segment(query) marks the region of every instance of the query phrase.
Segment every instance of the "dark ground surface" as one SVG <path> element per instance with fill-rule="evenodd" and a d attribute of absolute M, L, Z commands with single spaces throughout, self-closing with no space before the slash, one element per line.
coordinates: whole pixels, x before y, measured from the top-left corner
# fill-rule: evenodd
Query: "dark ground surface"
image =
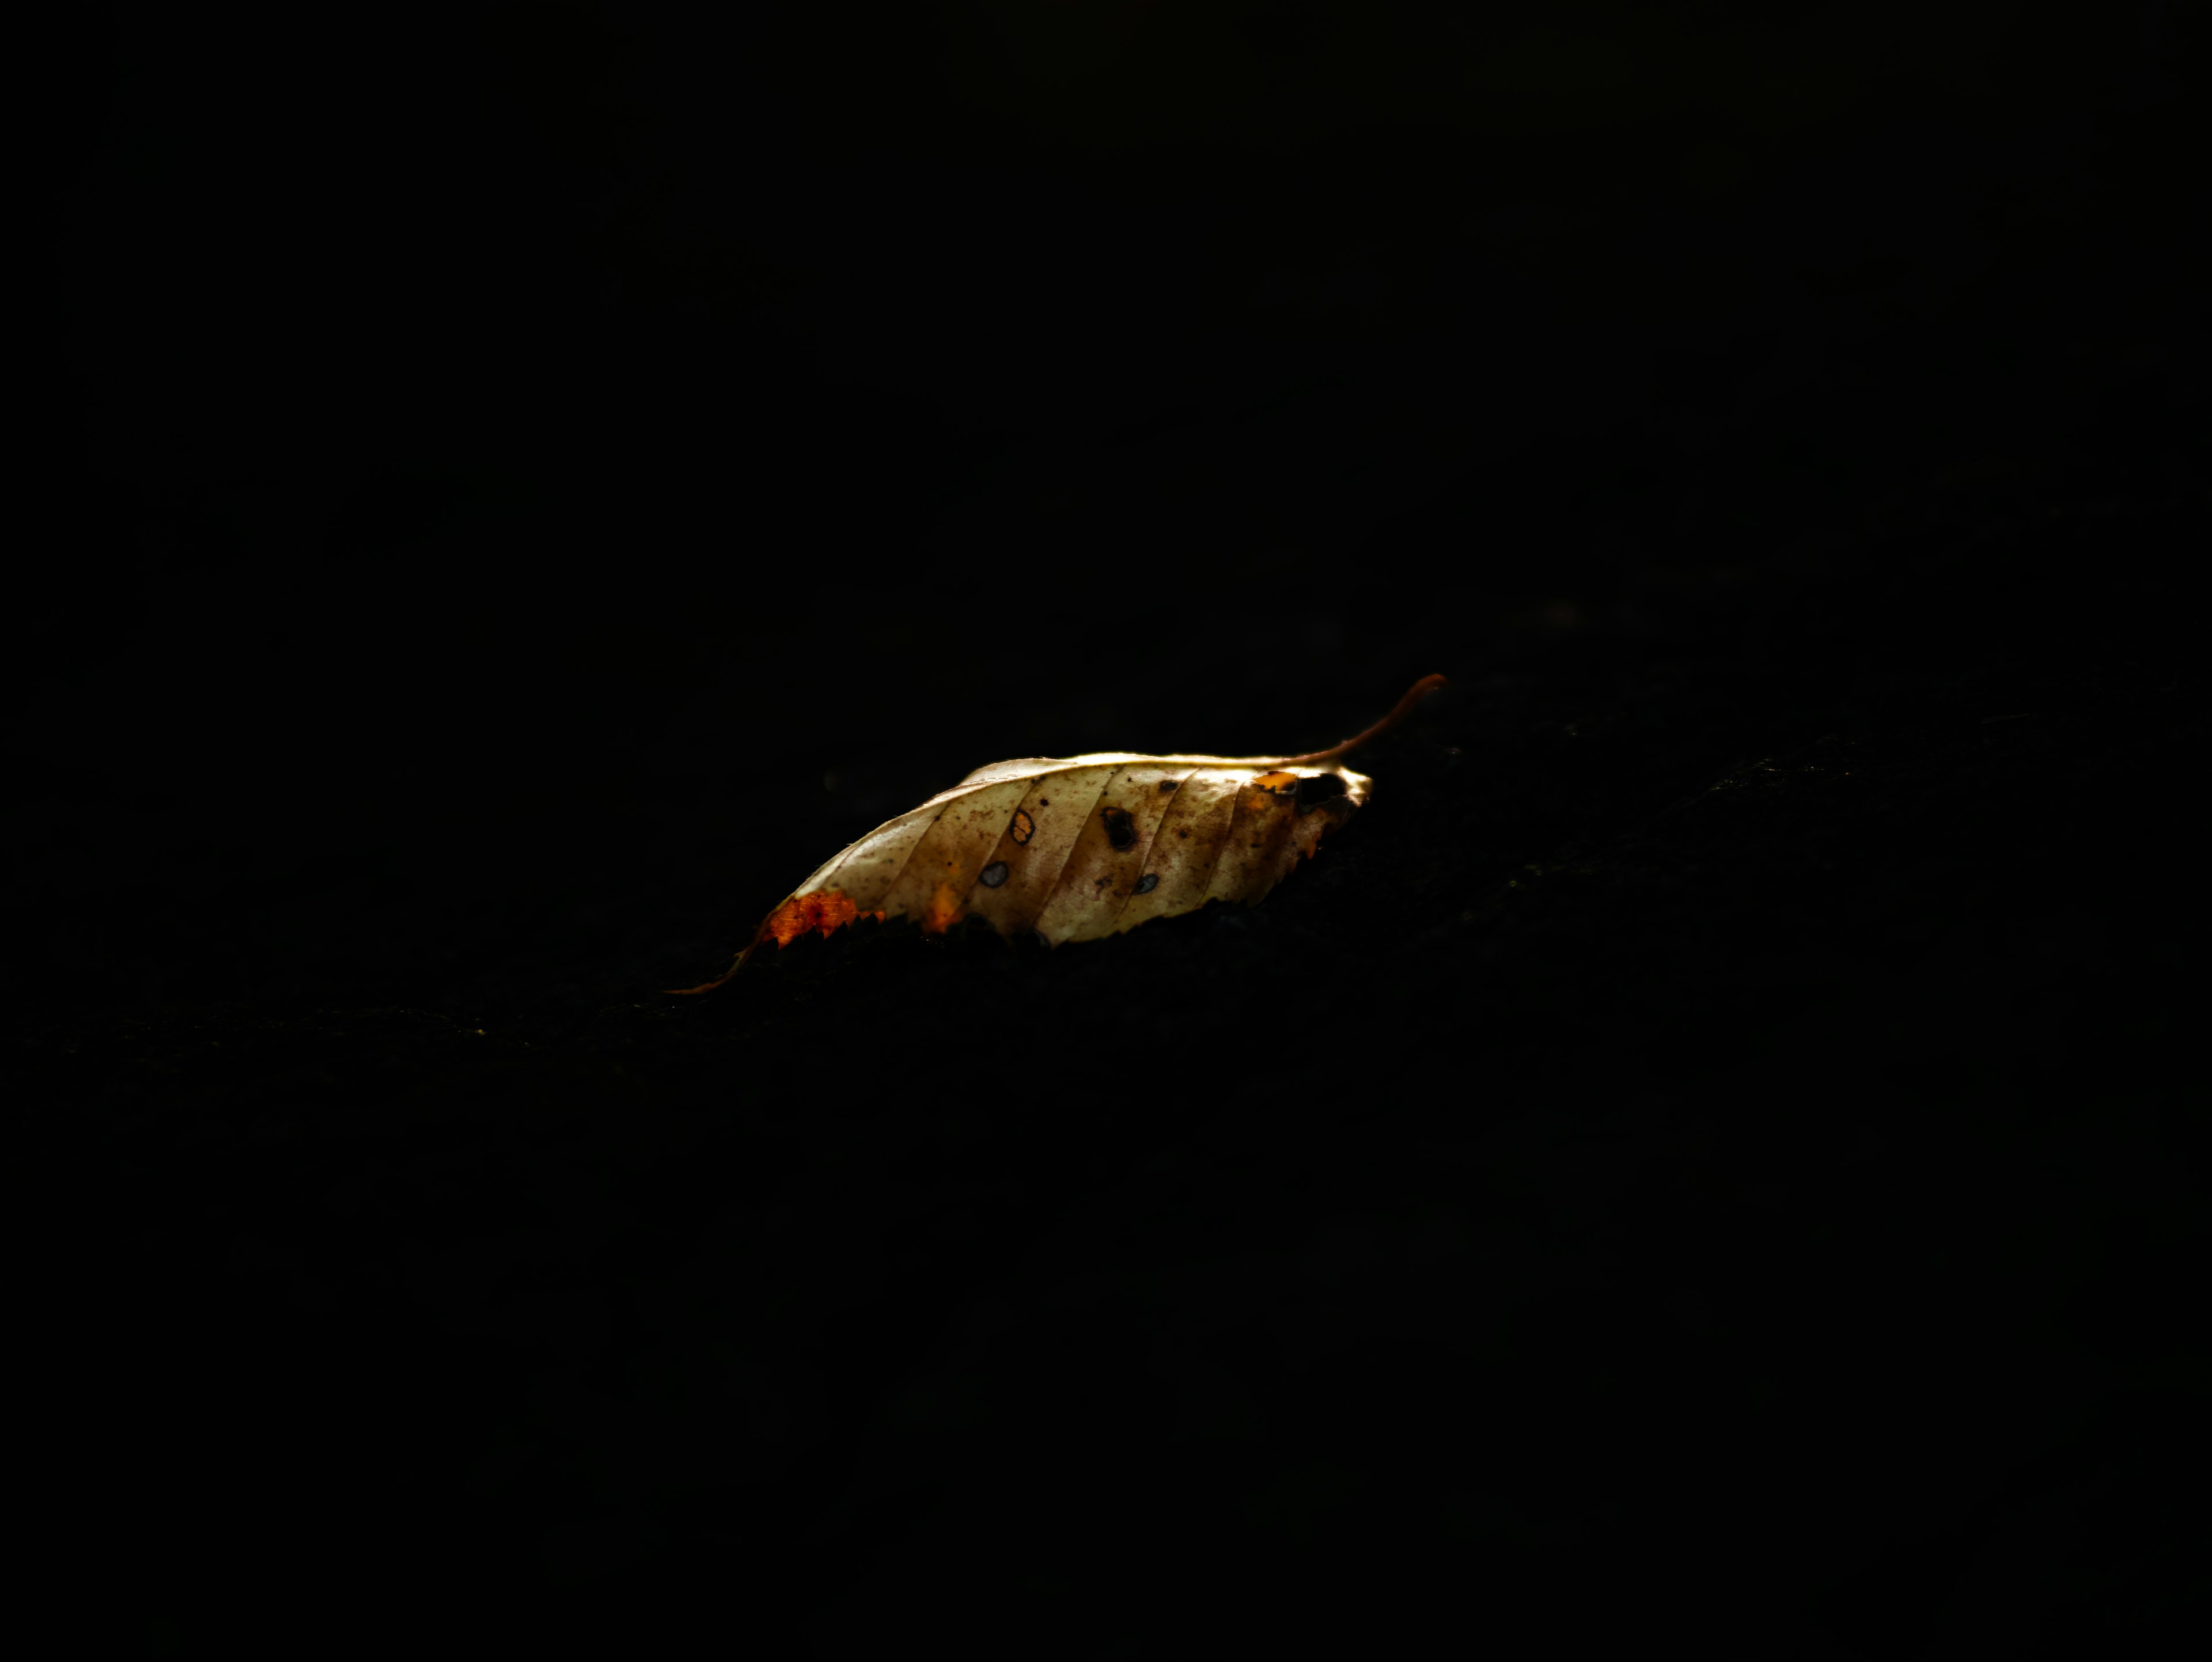
<path fill-rule="evenodd" d="M 1786 1657 L 2138 1654 L 2157 1632 L 2205 1623 L 2207 1105 L 2194 1046 L 2203 646 L 2192 590 L 2208 538 L 2199 106 L 2172 73 L 2201 46 L 2160 9 L 2080 35 L 2041 13 L 1916 30 L 1900 57 L 1880 15 L 1799 40 L 1716 12 L 1628 40 L 1643 78 L 1577 77 L 1629 25 L 1482 38 L 1480 119 L 1414 118 L 1439 46 L 1415 30 L 1355 74 L 1326 8 L 1252 8 L 1248 33 L 1188 46 L 1236 95 L 1185 87 L 1170 50 L 1048 95 L 915 37 L 698 40 L 577 6 L 256 68 L 221 38 L 126 29 L 108 43 L 77 171 L 60 314 L 79 375 L 53 467 L 72 510 L 17 624 L 7 980 L 21 1377 L 40 1530 L 94 1586 L 76 1616 L 139 1649 L 332 1651 L 359 1639 L 753 1642 L 770 1654 L 1084 1656 L 1540 1647 L 1668 1635 Z M 1373 803 L 1273 898 L 1054 953 L 881 931 L 773 954 L 707 999 L 656 995 L 719 971 L 763 911 L 837 847 L 988 759 L 1113 748 L 1254 752 L 1328 744 L 1433 670 L 1453 684 L 1364 756 Z"/>

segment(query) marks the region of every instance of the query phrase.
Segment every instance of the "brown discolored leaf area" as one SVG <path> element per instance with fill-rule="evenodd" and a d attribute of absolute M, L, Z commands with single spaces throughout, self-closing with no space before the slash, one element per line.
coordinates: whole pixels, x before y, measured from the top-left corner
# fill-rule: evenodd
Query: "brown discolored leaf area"
<path fill-rule="evenodd" d="M 913 918 L 925 932 L 939 934 L 973 917 L 1009 937 L 1030 932 L 1048 945 L 1102 938 L 1219 900 L 1255 905 L 1366 801 L 1372 781 L 1343 765 L 1340 758 L 1396 723 L 1444 679 L 1433 674 L 1415 684 L 1381 722 L 1328 750 L 1291 758 L 1111 753 L 993 763 L 853 843 L 816 871 L 768 916 L 727 974 L 679 993 L 702 993 L 728 979 L 765 941 L 781 947 L 812 930 L 826 936 L 860 916 Z"/>

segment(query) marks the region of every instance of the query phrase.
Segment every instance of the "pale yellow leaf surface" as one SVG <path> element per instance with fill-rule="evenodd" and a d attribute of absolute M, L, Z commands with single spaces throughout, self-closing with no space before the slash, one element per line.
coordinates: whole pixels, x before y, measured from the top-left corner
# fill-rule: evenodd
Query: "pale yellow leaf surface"
<path fill-rule="evenodd" d="M 1218 900 L 1256 904 L 1368 801 L 1372 781 L 1341 764 L 1340 757 L 1401 719 L 1443 677 L 1420 681 L 1381 723 L 1329 750 L 1292 758 L 1101 753 L 1060 758 L 1030 758 L 991 764 L 866 835 L 817 869 L 765 918 L 729 975 L 767 941 L 782 946 L 811 930 L 826 935 L 862 916 L 913 919 L 926 933 L 940 934 L 976 917 L 1006 937 L 1030 933 L 1049 945 L 1098 939 Z"/>

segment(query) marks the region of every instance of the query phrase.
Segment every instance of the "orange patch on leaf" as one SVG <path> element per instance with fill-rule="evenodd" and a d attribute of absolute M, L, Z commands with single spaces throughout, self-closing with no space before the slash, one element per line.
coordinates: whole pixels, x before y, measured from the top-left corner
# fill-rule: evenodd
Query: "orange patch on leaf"
<path fill-rule="evenodd" d="M 961 916 L 960 895 L 951 885 L 941 885 L 933 893 L 921 918 L 921 926 L 927 933 L 939 934 L 945 932 Z"/>
<path fill-rule="evenodd" d="M 788 899 L 762 925 L 763 938 L 773 938 L 780 948 L 810 930 L 817 930 L 825 937 L 861 915 L 853 902 L 842 891 L 834 890 L 801 895 Z M 882 911 L 868 914 L 881 921 Z"/>

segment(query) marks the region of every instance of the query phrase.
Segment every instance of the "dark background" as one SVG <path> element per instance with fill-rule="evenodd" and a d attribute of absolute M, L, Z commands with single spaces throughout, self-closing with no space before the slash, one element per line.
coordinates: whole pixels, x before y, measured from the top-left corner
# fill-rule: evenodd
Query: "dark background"
<path fill-rule="evenodd" d="M 2205 1097 L 2184 1061 L 2203 721 L 2201 612 L 2182 602 L 2206 539 L 2202 13 L 2166 3 L 1605 7 L 1108 0 L 679 14 L 576 1 L 291 22 L 105 11 L 63 74 L 52 320 L 70 378 L 29 457 L 43 502 L 9 607 L 8 985 L 22 1437 L 41 1535 L 92 1582 L 75 1616 L 141 1650 L 690 1633 L 838 1658 L 926 1642 L 1016 1656 L 1519 1643 L 1677 1634 L 1790 1656 L 2087 1653 L 2203 1620 Z M 799 945 L 691 1001 L 781 894 L 842 844 L 989 759 L 1104 749 L 1280 753 L 1341 737 L 1431 670 L 1452 684 L 1364 758 L 1374 802 L 1273 898 L 1054 953 L 884 930 Z"/>

